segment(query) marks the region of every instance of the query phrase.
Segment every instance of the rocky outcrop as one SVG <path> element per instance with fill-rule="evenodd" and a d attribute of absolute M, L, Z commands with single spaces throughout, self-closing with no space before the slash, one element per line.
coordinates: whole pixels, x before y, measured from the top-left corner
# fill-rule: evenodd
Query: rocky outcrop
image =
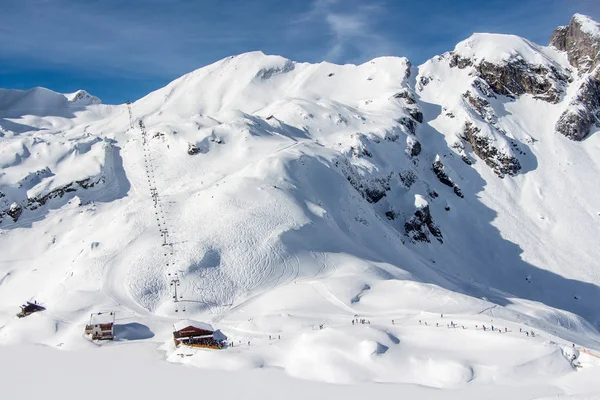
<path fill-rule="evenodd" d="M 188 147 L 187 152 L 189 155 L 195 155 L 199 153 L 200 151 L 200 150 L 196 145 L 192 143 L 188 143 Z"/>
<path fill-rule="evenodd" d="M 347 159 L 344 158 L 337 160 L 335 165 L 340 168 L 343 174 L 354 189 L 358 191 L 364 199 L 370 203 L 377 203 L 383 198 L 390 189 L 391 174 L 386 177 L 365 177 L 359 174 L 354 167 Z"/>
<path fill-rule="evenodd" d="M 593 126 L 600 126 L 600 25 L 589 17 L 579 14 L 575 14 L 568 25 L 557 28 L 551 37 L 550 45 L 561 51 L 566 52 L 570 64 L 578 69 L 579 74 L 583 79 L 570 103 L 557 122 L 555 128 L 557 132 L 572 140 L 581 141 L 589 135 Z"/>
<path fill-rule="evenodd" d="M 286 60 L 283 65 L 275 66 L 271 68 L 264 68 L 259 70 L 256 75 L 254 79 L 261 80 L 267 80 L 274 76 L 287 73 L 293 71 L 295 68 L 295 64 L 290 60 Z M 333 74 L 329 75 L 332 76 Z"/>
<path fill-rule="evenodd" d="M 565 111 L 560 117 L 556 124 L 556 131 L 572 140 L 580 141 L 588 136 L 593 126 L 600 127 L 600 65 L 580 85 L 575 96 Z"/>
<path fill-rule="evenodd" d="M 79 189 L 88 189 L 92 188 L 98 184 L 106 182 L 104 177 L 99 178 L 95 177 L 73 182 L 61 187 L 55 189 L 42 196 L 32 197 L 18 203 L 14 201 L 9 208 L 0 211 L 0 223 L 2 216 L 6 215 L 12 218 L 15 223 L 25 210 L 35 210 L 44 205 L 51 199 L 62 198 L 65 194 L 76 191 Z"/>
<path fill-rule="evenodd" d="M 445 171 L 445 168 L 443 164 L 440 160 L 438 155 L 432 165 L 432 170 L 440 182 L 445 185 L 453 189 L 453 191 L 459 198 L 465 198 L 461 190 L 450 178 Z"/>
<path fill-rule="evenodd" d="M 517 158 L 502 151 L 493 145 L 490 138 L 481 134 L 481 130 L 468 121 L 464 124 L 463 133 L 463 139 L 469 143 L 473 149 L 474 153 L 488 165 L 502 179 L 506 175 L 515 176 L 521 168 L 520 162 Z"/>
<path fill-rule="evenodd" d="M 600 25 L 588 17 L 580 14 L 575 14 L 572 18 L 568 26 L 563 26 L 556 29 L 551 37 L 550 44 L 560 51 L 566 51 L 570 64 L 577 68 L 581 74 L 590 72 L 600 64 Z"/>
<path fill-rule="evenodd" d="M 519 58 L 510 59 L 501 63 L 493 63 L 483 60 L 475 65 L 472 60 L 450 52 L 450 67 L 464 68 L 471 67 L 475 69 L 478 76 L 495 94 L 513 97 L 519 96 L 527 93 L 532 95 L 536 98 L 556 104 L 560 99 L 564 90 L 565 83 L 570 82 L 570 77 L 553 66 L 548 67 L 543 65 L 530 64 Z"/>
<path fill-rule="evenodd" d="M 431 215 L 429 206 L 427 205 L 417 209 L 411 219 L 405 223 L 405 234 L 414 241 L 430 243 L 430 235 L 436 238 L 441 243 L 443 243 L 443 238 L 442 233 L 438 226 L 435 223 Z"/>
<path fill-rule="evenodd" d="M 408 135 L 407 140 L 407 146 L 406 151 L 408 155 L 412 158 L 416 157 L 421 153 L 422 149 L 422 147 L 419 141 L 414 138 Z"/>
<path fill-rule="evenodd" d="M 404 99 L 407 105 L 408 104 L 413 105 L 411 104 L 416 104 L 416 101 L 413 96 L 408 89 L 404 89 L 399 92 L 393 95 L 393 98 L 398 99 Z"/>
<path fill-rule="evenodd" d="M 417 124 L 415 120 L 411 118 L 407 117 L 402 117 L 396 120 L 399 124 L 400 124 L 406 128 L 407 132 L 413 135 L 417 132 L 416 131 Z"/>
<path fill-rule="evenodd" d="M 410 188 L 414 183 L 418 181 L 418 179 L 417 175 L 413 172 L 409 170 L 407 170 L 398 173 L 399 178 L 403 185 L 406 189 L 410 189 Z"/>
<path fill-rule="evenodd" d="M 16 203 L 12 203 L 8 211 L 6 211 L 6 215 L 7 215 L 12 218 L 13 221 L 16 222 L 22 213 L 22 208 Z"/>

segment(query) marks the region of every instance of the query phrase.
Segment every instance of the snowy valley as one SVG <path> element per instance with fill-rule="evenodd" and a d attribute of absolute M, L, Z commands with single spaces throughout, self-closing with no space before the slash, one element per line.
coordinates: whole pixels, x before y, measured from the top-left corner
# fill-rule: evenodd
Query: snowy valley
<path fill-rule="evenodd" d="M 0 359 L 10 381 L 17 380 L 30 363 L 64 363 L 64 375 L 54 371 L 37 387 L 28 388 L 30 397 L 60 388 L 62 378 L 83 374 L 64 398 L 73 398 L 94 381 L 72 365 L 94 361 L 123 392 L 162 397 L 161 380 L 198 380 L 209 393 L 230 398 L 363 397 L 367 395 L 437 398 L 598 398 L 600 363 L 600 185 L 600 25 L 578 13 L 567 26 L 556 29 L 547 47 L 513 35 L 476 34 L 456 45 L 455 49 L 415 67 L 407 58 L 382 57 L 360 65 L 308 64 L 255 52 L 230 57 L 190 73 L 130 104 L 108 105 L 84 91 L 63 95 L 40 87 L 26 91 L 0 89 L 0 345 Z M 220 350 L 174 347 L 173 324 L 183 318 L 208 322 L 227 337 L 228 346 Z M 94 342 L 82 335 L 92 313 L 115 312 L 115 342 Z M 17 319 L 19 304 L 37 300 L 47 310 Z M 131 368 L 149 380 L 123 378 Z M 195 388 L 182 386 L 173 393 L 192 394 Z M 273 381 L 272 392 L 261 386 Z"/>

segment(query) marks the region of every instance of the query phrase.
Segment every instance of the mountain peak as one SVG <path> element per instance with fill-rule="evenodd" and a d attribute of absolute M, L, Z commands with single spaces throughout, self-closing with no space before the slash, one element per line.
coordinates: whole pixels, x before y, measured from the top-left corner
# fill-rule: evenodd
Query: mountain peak
<path fill-rule="evenodd" d="M 86 90 L 79 90 L 73 93 L 65 94 L 65 96 L 70 103 L 77 106 L 84 106 L 94 104 L 101 104 L 101 100 L 97 97 L 89 94 Z"/>
<path fill-rule="evenodd" d="M 575 14 L 572 18 L 568 26 L 562 26 L 557 28 L 551 37 L 550 45 L 559 50 L 566 52 L 571 65 L 579 69 L 580 73 L 588 73 L 600 64 L 600 25 L 590 17 L 580 14 Z"/>
<path fill-rule="evenodd" d="M 575 13 L 571 20 L 571 24 L 575 24 L 579 25 L 581 30 L 586 33 L 590 36 L 600 40 L 600 24 L 592 18 L 583 14 Z"/>

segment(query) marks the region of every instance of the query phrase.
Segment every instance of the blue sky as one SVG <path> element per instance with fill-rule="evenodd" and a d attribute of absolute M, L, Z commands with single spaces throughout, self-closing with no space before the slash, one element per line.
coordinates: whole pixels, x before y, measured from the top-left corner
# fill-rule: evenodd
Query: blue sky
<path fill-rule="evenodd" d="M 452 49 L 457 42 L 476 32 L 512 33 L 546 45 L 554 27 L 567 24 L 573 13 L 579 12 L 600 20 L 600 0 L 371 0 L 59 0 L 0 0 L 0 87 L 24 89 L 41 85 L 62 93 L 84 88 L 107 103 L 118 103 L 139 98 L 181 75 L 230 55 L 256 50 L 277 54 L 299 61 L 317 62 L 324 60 L 339 63 L 359 63 L 381 55 L 406 56 L 416 65 L 433 56 Z"/>

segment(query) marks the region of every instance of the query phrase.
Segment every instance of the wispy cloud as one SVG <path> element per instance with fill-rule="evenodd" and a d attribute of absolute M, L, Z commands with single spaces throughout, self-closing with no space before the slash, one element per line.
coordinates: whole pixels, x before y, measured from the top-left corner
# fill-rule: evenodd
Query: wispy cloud
<path fill-rule="evenodd" d="M 314 25 L 321 25 L 322 35 L 327 44 L 326 49 L 320 48 L 319 51 L 324 51 L 322 57 L 328 61 L 337 62 L 363 62 L 376 56 L 389 55 L 397 55 L 399 44 L 392 41 L 382 33 L 378 27 L 385 10 L 384 4 L 370 1 L 348 0 L 314 0 L 309 11 L 293 21 L 294 25 Z M 299 29 L 296 26 L 292 29 Z"/>

